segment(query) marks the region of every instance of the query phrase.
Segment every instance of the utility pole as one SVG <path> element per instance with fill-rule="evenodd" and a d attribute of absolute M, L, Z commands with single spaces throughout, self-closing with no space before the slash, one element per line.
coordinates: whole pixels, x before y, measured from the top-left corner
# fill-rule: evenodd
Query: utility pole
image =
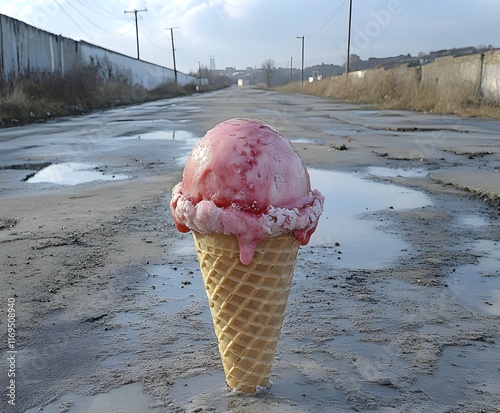
<path fill-rule="evenodd" d="M 304 36 L 297 36 L 297 38 L 302 40 L 302 62 L 301 77 L 301 81 L 303 85 L 304 79 Z"/>
<path fill-rule="evenodd" d="M 293 79 L 293 57 L 292 55 L 290 62 L 290 83 L 292 83 Z"/>
<path fill-rule="evenodd" d="M 135 17 L 136 33 L 137 52 L 137 59 L 140 60 L 139 47 L 139 41 L 138 28 L 138 24 L 137 13 L 140 12 L 147 12 L 147 8 L 146 8 L 142 10 L 138 10 L 134 9 L 133 11 L 124 11 L 124 13 L 134 13 Z"/>
<path fill-rule="evenodd" d="M 346 66 L 345 70 L 346 78 L 347 79 L 348 77 L 349 70 L 350 54 L 350 46 L 351 30 L 351 26 L 352 6 L 352 0 L 350 0 L 349 14 L 348 21 L 348 36 L 347 47 Z"/>
<path fill-rule="evenodd" d="M 166 28 L 165 30 L 170 30 L 171 32 L 171 39 L 173 58 L 173 62 L 174 72 L 175 82 L 176 84 L 178 80 L 177 73 L 175 56 L 174 37 L 173 34 L 173 30 L 178 28 L 180 27 L 174 27 L 170 28 Z"/>

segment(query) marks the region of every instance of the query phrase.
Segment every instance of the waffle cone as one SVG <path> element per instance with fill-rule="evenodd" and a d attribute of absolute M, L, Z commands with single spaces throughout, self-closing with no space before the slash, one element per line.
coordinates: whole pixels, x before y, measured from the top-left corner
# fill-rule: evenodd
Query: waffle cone
<path fill-rule="evenodd" d="M 226 378 L 227 384 L 233 389 L 248 393 L 255 393 L 258 386 L 266 388 L 269 384 L 269 377 L 281 329 L 291 284 L 298 249 L 301 244 L 290 234 L 262 240 L 257 246 L 252 262 L 248 265 L 243 265 L 239 259 L 239 246 L 235 236 L 219 234 L 202 234 L 193 232 L 196 249 L 205 286 Z"/>

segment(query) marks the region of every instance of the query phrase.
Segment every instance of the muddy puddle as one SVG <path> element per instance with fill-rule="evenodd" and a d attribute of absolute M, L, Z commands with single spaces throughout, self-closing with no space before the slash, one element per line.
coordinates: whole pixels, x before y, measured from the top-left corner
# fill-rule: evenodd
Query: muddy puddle
<path fill-rule="evenodd" d="M 154 413 L 166 412 L 163 407 L 154 407 L 154 398 L 141 392 L 141 383 L 132 383 L 113 390 L 108 393 L 101 393 L 94 396 L 85 396 L 74 393 L 67 394 L 63 396 L 56 401 L 49 404 L 40 409 L 37 407 L 27 410 L 26 413 L 36 413 L 42 411 L 46 413 L 76 412 L 81 413 L 108 413 L 112 412 L 129 413 L 147 412 Z"/>
<path fill-rule="evenodd" d="M 491 361 L 497 359 L 494 349 L 486 348 L 477 344 L 464 347 L 449 347 L 444 349 L 434 376 L 434 380 L 429 380 L 427 376 L 423 376 L 417 381 L 416 385 L 423 390 L 432 398 L 440 401 L 440 403 L 446 406 L 453 406 L 459 400 L 463 400 L 463 389 L 468 387 L 477 380 L 477 371 L 487 371 L 492 368 Z M 489 380 L 481 384 L 485 388 L 488 386 L 496 387 L 499 383 L 495 380 Z M 483 356 L 479 360 L 476 355 L 478 351 L 483 352 Z M 435 386 L 437 381 L 440 386 Z M 478 393 L 482 390 L 477 390 Z"/>
<path fill-rule="evenodd" d="M 134 154 L 132 163 L 118 166 L 130 170 L 136 162 L 145 163 L 146 157 L 157 163 L 164 162 L 159 157 L 165 154 L 174 158 L 180 167 L 184 165 L 193 146 L 198 141 L 199 137 L 181 127 L 176 127 L 168 123 L 166 128 L 140 133 L 132 133 L 111 137 L 104 133 L 87 133 L 83 139 L 74 142 L 70 137 L 61 139 L 51 144 L 51 151 L 46 153 L 40 151 L 38 145 L 23 146 L 19 148 L 20 158 L 28 160 L 11 163 L 0 164 L 0 182 L 8 188 L 15 188 L 15 182 L 21 182 L 31 184 L 51 184 L 72 186 L 92 182 L 99 182 L 115 180 L 125 180 L 133 177 L 123 173 L 124 169 L 118 170 L 108 164 L 110 157 L 106 154 L 111 153 L 115 156 L 123 155 L 126 160 L 130 153 Z M 30 185 L 30 189 L 36 189 L 35 185 Z M 150 126 L 151 122 L 147 120 L 147 125 Z"/>
<path fill-rule="evenodd" d="M 177 164 L 183 167 L 187 161 L 191 150 L 196 143 L 201 138 L 186 130 L 178 129 L 169 129 L 165 130 L 162 130 L 115 138 L 119 141 L 133 141 L 137 142 L 144 141 L 146 142 L 151 140 L 158 141 L 172 141 L 179 142 L 182 144 L 175 149 L 178 154 L 175 158 Z"/>
<path fill-rule="evenodd" d="M 150 265 L 145 268 L 151 275 L 146 283 L 155 293 L 159 298 L 155 305 L 156 309 L 167 314 L 174 314 L 197 302 L 205 300 L 205 291 L 202 284 L 199 272 L 199 265 L 194 254 L 194 246 L 191 234 L 188 234 L 179 244 L 179 248 L 191 249 L 192 254 L 186 254 L 186 258 L 182 264 Z M 207 307 L 206 316 L 210 316 Z"/>
<path fill-rule="evenodd" d="M 318 144 L 318 140 L 314 139 L 298 137 L 299 138 L 290 138 L 290 141 L 295 144 L 301 144 L 299 143 L 310 144 Z"/>
<path fill-rule="evenodd" d="M 378 269 L 387 266 L 394 260 L 403 255 L 409 246 L 401 238 L 382 230 L 389 223 L 372 217 L 375 212 L 383 210 L 387 211 L 417 208 L 423 208 L 431 204 L 430 198 L 424 193 L 392 184 L 374 182 L 367 179 L 362 175 L 311 169 L 310 174 L 312 187 L 319 189 L 326 197 L 324 212 L 317 230 L 311 239 L 310 246 L 328 246 L 339 247 L 334 250 L 339 266 L 360 269 Z"/>
<path fill-rule="evenodd" d="M 143 141 L 147 142 L 152 140 L 157 141 L 168 141 L 179 142 L 182 144 L 174 150 L 179 154 L 175 158 L 177 164 L 183 167 L 187 161 L 191 150 L 196 143 L 201 138 L 186 130 L 180 129 L 164 129 L 162 130 L 115 138 L 119 141 L 133 141 L 138 142 Z"/>
<path fill-rule="evenodd" d="M 449 275 L 449 286 L 454 295 L 454 300 L 472 311 L 487 315 L 500 315 L 500 242 L 485 240 L 480 240 L 470 246 L 471 251 L 478 257 L 476 263 L 458 267 Z M 476 224 L 481 221 L 479 217 L 472 221 Z M 472 217 L 468 217 L 469 223 Z"/>
<path fill-rule="evenodd" d="M 223 371 L 202 374 L 182 379 L 175 383 L 171 390 L 171 395 L 175 405 L 182 408 L 187 412 L 197 411 L 206 412 L 261 412 L 266 411 L 273 412 L 301 412 L 292 408 L 298 404 L 306 403 L 310 408 L 319 413 L 329 413 L 334 405 L 345 404 L 345 396 L 339 391 L 327 384 L 314 382 L 308 379 L 298 369 L 288 368 L 274 370 L 271 377 L 272 384 L 269 389 L 260 391 L 257 395 L 246 395 L 229 390 L 224 384 L 225 380 Z M 273 405 L 280 405 L 279 410 L 273 410 Z"/>
<path fill-rule="evenodd" d="M 96 181 L 104 181 L 129 179 L 129 176 L 120 174 L 107 173 L 105 169 L 92 164 L 72 162 L 65 163 L 53 164 L 47 166 L 35 173 L 28 175 L 25 179 L 26 182 L 31 183 L 49 183 L 61 185 L 76 185 Z"/>

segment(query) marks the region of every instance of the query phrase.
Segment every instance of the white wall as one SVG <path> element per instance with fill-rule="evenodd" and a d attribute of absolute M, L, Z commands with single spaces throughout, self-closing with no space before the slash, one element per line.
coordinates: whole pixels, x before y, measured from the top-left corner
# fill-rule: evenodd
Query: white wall
<path fill-rule="evenodd" d="M 82 41 L 77 41 L 50 33 L 26 24 L 18 20 L 0 14 L 0 76 L 5 79 L 21 75 L 48 72 L 65 74 L 75 65 L 88 64 L 98 67 L 101 75 L 104 79 L 108 80 L 118 76 L 125 76 L 133 83 L 150 89 L 160 84 L 175 80 L 174 70 L 146 62 Z M 177 76 L 179 85 L 185 85 L 191 83 L 198 83 L 196 77 L 190 76 L 178 71 Z"/>

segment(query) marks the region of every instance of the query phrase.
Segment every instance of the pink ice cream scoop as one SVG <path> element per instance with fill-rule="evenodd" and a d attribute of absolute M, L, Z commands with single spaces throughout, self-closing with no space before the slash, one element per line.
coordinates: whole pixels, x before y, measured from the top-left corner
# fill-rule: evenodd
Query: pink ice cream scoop
<path fill-rule="evenodd" d="M 306 245 L 315 229 L 323 209 L 324 198 L 318 190 L 311 190 L 309 174 L 302 160 L 288 139 L 270 125 L 255 119 L 237 118 L 220 123 L 212 129 L 196 144 L 184 169 L 182 181 L 174 187 L 170 207 L 177 229 L 183 233 L 192 230 L 206 234 L 216 233 L 236 235 L 240 248 L 240 261 L 246 265 L 251 262 L 257 243 L 264 238 L 273 237 L 291 232 L 302 245 Z"/>

